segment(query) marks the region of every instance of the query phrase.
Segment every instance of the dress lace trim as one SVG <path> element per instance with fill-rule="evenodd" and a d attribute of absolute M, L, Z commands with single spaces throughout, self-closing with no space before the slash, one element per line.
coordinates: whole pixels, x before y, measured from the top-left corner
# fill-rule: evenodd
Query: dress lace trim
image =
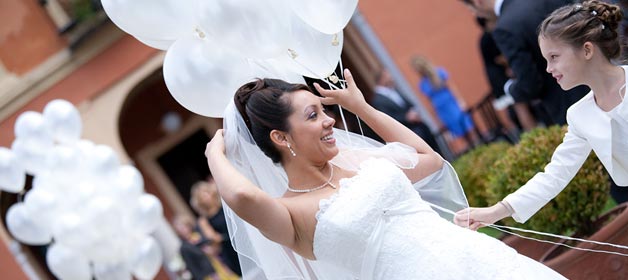
<path fill-rule="evenodd" d="M 348 188 L 349 190 L 352 186 L 352 182 L 358 178 L 359 173 L 353 177 L 348 178 L 344 178 L 339 181 L 339 189 L 328 198 L 324 198 L 319 201 L 319 210 L 317 211 L 315 216 L 317 221 L 337 199 L 342 193 L 346 193 Z"/>

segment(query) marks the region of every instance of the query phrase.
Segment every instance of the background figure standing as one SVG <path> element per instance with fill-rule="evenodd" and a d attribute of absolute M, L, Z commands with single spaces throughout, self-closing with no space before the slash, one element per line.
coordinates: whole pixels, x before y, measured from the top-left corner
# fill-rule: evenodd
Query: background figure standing
<path fill-rule="evenodd" d="M 375 94 L 370 102 L 372 106 L 382 112 L 390 116 L 410 129 L 418 135 L 435 151 L 440 154 L 437 142 L 430 129 L 422 120 L 416 108 L 397 91 L 393 80 L 389 72 L 385 70 L 382 70 L 377 73 L 376 80 L 377 84 L 374 89 Z"/>
<path fill-rule="evenodd" d="M 474 124 L 469 114 L 465 112 L 466 108 L 466 103 L 460 98 L 455 87 L 449 83 L 449 77 L 446 71 L 442 68 L 435 68 L 425 57 L 419 56 L 412 57 L 411 63 L 414 69 L 421 78 L 418 84 L 419 90 L 425 94 L 430 100 L 437 115 L 454 137 L 464 137 L 471 148 L 475 146 L 478 142 L 478 138 L 474 131 Z"/>
<path fill-rule="evenodd" d="M 491 34 L 495 26 L 495 18 L 481 18 L 477 17 L 477 22 L 482 27 L 483 31 L 480 41 L 480 48 L 487 79 L 491 87 L 491 94 L 494 98 L 493 107 L 500 122 L 507 131 L 510 138 L 516 141 L 518 140 L 519 130 L 511 118 L 509 109 L 514 102 L 511 96 L 505 94 L 504 87 L 509 78 L 513 77 L 512 71 L 508 65 L 507 61 L 497 46 Z M 533 119 L 532 116 L 524 116 L 523 119 Z M 530 113 L 527 110 L 525 112 Z"/>
<path fill-rule="evenodd" d="M 545 71 L 547 65 L 540 51 L 537 36 L 537 29 L 543 19 L 553 11 L 565 5 L 572 4 L 572 0 L 539 0 L 535 1 L 523 0 L 461 0 L 474 10 L 477 16 L 486 18 L 497 17 L 497 22 L 492 34 L 499 48 L 507 59 L 515 77 L 505 90 L 507 94 L 511 95 L 516 103 L 530 104 L 534 100 L 540 99 L 547 116 L 544 122 L 548 125 L 557 124 L 562 125 L 566 124 L 566 113 L 568 108 L 586 94 L 589 89 L 585 86 L 577 87 L 567 91 L 562 90 L 552 75 Z M 530 129 L 533 125 L 520 118 L 524 130 Z M 514 108 L 518 111 L 525 110 L 529 107 L 517 104 Z"/>
<path fill-rule="evenodd" d="M 208 181 L 200 181 L 194 184 L 191 189 L 191 199 L 190 203 L 192 207 L 200 216 L 198 220 L 197 225 L 201 234 L 210 241 L 211 247 L 211 253 L 219 257 L 224 264 L 233 272 L 238 275 L 241 275 L 241 270 L 237 254 L 232 245 L 229 236 L 226 221 L 222 207 L 222 204 L 213 178 L 209 178 Z"/>

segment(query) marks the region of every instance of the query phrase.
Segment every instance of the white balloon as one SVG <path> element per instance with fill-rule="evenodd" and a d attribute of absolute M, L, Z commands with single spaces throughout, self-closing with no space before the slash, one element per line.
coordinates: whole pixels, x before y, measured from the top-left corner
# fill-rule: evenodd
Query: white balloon
<path fill-rule="evenodd" d="M 43 188 L 34 188 L 27 192 L 24 198 L 24 207 L 26 208 L 26 212 L 32 221 L 44 228 L 49 232 L 52 232 L 52 221 L 56 220 L 59 213 L 58 205 L 62 204 L 60 203 L 58 194 L 49 189 Z"/>
<path fill-rule="evenodd" d="M 23 243 L 33 245 L 44 245 L 50 243 L 51 239 L 51 235 L 49 231 L 33 221 L 29 215 L 23 203 L 17 203 L 12 205 L 7 212 L 6 219 L 8 230 L 16 239 Z"/>
<path fill-rule="evenodd" d="M 95 238 L 93 232 L 99 229 L 93 228 L 87 222 L 81 213 L 77 212 L 66 212 L 56 216 L 52 226 L 52 232 L 55 242 L 76 250 L 82 250 L 88 246 Z"/>
<path fill-rule="evenodd" d="M 36 139 L 40 139 L 44 141 L 47 141 L 52 138 L 51 132 L 47 126 L 44 118 L 42 114 L 38 112 L 31 111 L 27 111 L 19 115 L 15 123 L 14 130 L 16 138 L 29 139 L 35 138 Z"/>
<path fill-rule="evenodd" d="M 17 159 L 28 173 L 34 176 L 46 170 L 47 166 L 47 159 L 48 153 L 53 147 L 52 138 L 50 142 L 42 142 L 38 143 L 35 141 L 27 141 L 27 139 L 21 138 L 16 138 L 13 142 L 11 148 Z"/>
<path fill-rule="evenodd" d="M 77 184 L 76 189 L 71 191 L 72 193 L 71 197 L 68 200 L 67 204 L 79 205 L 83 206 L 99 195 L 99 189 L 103 188 L 99 183 L 92 180 L 86 180 Z"/>
<path fill-rule="evenodd" d="M 118 168 L 118 174 L 115 186 L 114 187 L 116 196 L 123 200 L 130 200 L 135 201 L 139 196 L 143 194 L 144 184 L 143 178 L 140 172 L 134 167 L 130 165 L 123 165 Z"/>
<path fill-rule="evenodd" d="M 79 253 L 79 252 L 64 246 L 62 244 L 54 243 L 48 249 L 46 255 L 46 263 L 55 276 L 60 279 L 73 279 L 79 280 L 84 279 L 88 280 L 92 279 L 90 266 L 86 257 Z"/>
<path fill-rule="evenodd" d="M 320 31 L 327 34 L 334 34 L 342 30 L 347 25 L 357 6 L 358 0 L 299 0 L 297 1 L 287 1 L 289 4 L 293 12 L 299 16 L 307 24 Z"/>
<path fill-rule="evenodd" d="M 34 177 L 32 183 L 32 188 L 34 189 L 41 188 L 56 192 L 57 185 L 55 184 L 54 179 L 54 175 L 47 170 L 43 172 Z"/>
<path fill-rule="evenodd" d="M 86 155 L 91 153 L 92 151 L 96 146 L 93 142 L 85 139 L 80 139 L 76 144 L 77 149 L 81 152 L 78 152 L 82 155 Z"/>
<path fill-rule="evenodd" d="M 91 170 L 93 162 L 92 160 L 92 156 L 95 152 L 96 145 L 92 142 L 88 140 L 82 139 L 77 142 L 75 146 L 77 149 L 80 156 L 80 161 L 79 165 L 81 169 L 81 174 L 78 174 L 80 178 L 91 178 Z"/>
<path fill-rule="evenodd" d="M 11 150 L 4 147 L 0 147 L 0 189 L 9 192 L 13 193 L 17 193 L 21 192 L 24 188 L 26 173 L 24 168 L 18 160 L 14 153 Z"/>
<path fill-rule="evenodd" d="M 122 218 L 121 218 L 125 211 L 123 211 L 122 204 L 117 203 L 117 199 L 106 195 L 99 195 L 91 200 L 87 206 L 85 212 L 86 218 L 90 223 L 90 228 L 105 237 L 114 235 L 119 229 L 122 224 Z M 132 213 L 129 209 L 130 214 Z"/>
<path fill-rule="evenodd" d="M 117 251 L 112 250 L 112 244 L 114 241 L 109 238 L 102 237 L 91 242 L 88 247 L 84 249 L 84 253 L 88 259 L 96 263 L 114 263 L 120 261 L 122 256 L 118 256 Z"/>
<path fill-rule="evenodd" d="M 194 30 L 196 22 L 195 14 L 196 10 L 196 1 L 192 0 L 102 0 L 102 5 L 106 13 L 113 22 L 120 28 L 131 35 L 143 38 L 157 40 L 175 40 L 181 36 Z"/>
<path fill-rule="evenodd" d="M 49 102 L 45 107 L 43 111 L 43 116 L 53 135 L 54 140 L 59 141 L 57 142 L 67 144 L 76 142 L 80 139 L 82 128 L 82 123 L 80 114 L 74 105 L 66 100 L 58 99 Z"/>
<path fill-rule="evenodd" d="M 255 77 L 264 78 L 269 78 L 280 79 L 290 83 L 305 84 L 304 78 L 301 74 L 291 71 L 276 59 L 268 59 L 264 60 L 250 60 L 251 68 L 253 72 Z"/>
<path fill-rule="evenodd" d="M 290 51 L 277 58 L 277 61 L 285 68 L 304 76 L 320 79 L 328 77 L 337 67 L 343 47 L 343 34 L 341 30 L 336 34 L 329 35 L 320 32 L 309 26 L 296 17 L 292 17 L 293 23 L 293 29 L 291 34 Z"/>
<path fill-rule="evenodd" d="M 153 195 L 149 194 L 144 194 L 138 198 L 137 203 L 137 207 L 135 211 L 135 227 L 138 232 L 147 234 L 152 233 L 156 229 L 159 224 L 163 214 L 163 208 L 158 198 Z"/>
<path fill-rule="evenodd" d="M 165 57 L 163 69 L 165 82 L 174 99 L 185 108 L 197 114 L 212 117 L 221 117 L 226 106 L 232 99 L 236 91 L 240 86 L 249 81 L 252 77 L 247 61 L 243 58 L 225 49 L 219 47 L 214 43 L 196 36 L 191 36 L 177 40 L 174 45 L 169 48 Z"/>
<path fill-rule="evenodd" d="M 136 39 L 142 43 L 150 47 L 161 50 L 166 50 L 177 40 L 165 40 L 151 39 L 135 36 Z"/>
<path fill-rule="evenodd" d="M 84 159 L 87 170 L 90 175 L 96 176 L 96 178 L 107 180 L 114 179 L 117 174 L 118 168 L 120 164 L 118 157 L 116 153 L 111 147 L 104 145 L 97 145 L 86 155 L 84 155 Z"/>
<path fill-rule="evenodd" d="M 199 1 L 198 15 L 201 27 L 208 32 L 213 40 L 223 43 L 230 48 L 234 49 L 246 57 L 260 59 L 271 58 L 279 55 L 286 50 L 290 28 L 290 23 L 287 19 L 290 10 L 282 1 L 276 0 L 257 1 L 243 0 L 230 0 L 226 1 Z"/>
<path fill-rule="evenodd" d="M 162 262 L 162 254 L 161 249 L 158 244 L 153 237 L 147 236 L 141 243 L 138 250 L 132 259 L 132 271 L 133 275 L 139 279 L 153 279 L 158 272 Z"/>
<path fill-rule="evenodd" d="M 69 189 L 76 184 L 77 174 L 79 174 L 81 156 L 78 148 L 74 146 L 56 145 L 51 150 L 47 156 L 47 169 L 54 175 L 56 180 L 60 183 L 60 186 L 66 189 Z"/>
<path fill-rule="evenodd" d="M 131 280 L 132 278 L 131 272 L 129 266 L 124 262 L 121 261 L 113 264 L 108 263 L 96 262 L 94 264 L 94 275 L 97 280 Z"/>

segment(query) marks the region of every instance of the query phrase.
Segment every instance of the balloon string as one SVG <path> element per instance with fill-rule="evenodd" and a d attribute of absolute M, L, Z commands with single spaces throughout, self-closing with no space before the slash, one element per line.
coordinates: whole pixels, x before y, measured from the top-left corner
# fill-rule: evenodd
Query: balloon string
<path fill-rule="evenodd" d="M 24 189 L 18 193 L 17 200 L 18 203 L 23 202 L 23 200 L 26 190 Z"/>
<path fill-rule="evenodd" d="M 364 134 L 360 119 L 358 115 L 355 115 L 356 117 L 362 139 L 364 140 Z M 343 69 L 344 71 L 343 60 L 342 62 L 342 57 L 341 55 L 339 61 L 341 73 L 344 74 Z M 343 79 L 340 80 L 343 88 L 346 88 L 346 79 L 343 75 Z"/>
<path fill-rule="evenodd" d="M 584 239 L 576 238 L 560 235 L 529 230 L 519 228 L 482 223 L 486 226 L 493 228 L 502 232 L 520 237 L 526 239 L 546 243 L 562 246 L 577 250 L 598 253 L 604 253 L 628 257 L 628 254 L 613 251 L 590 249 L 572 246 L 564 243 L 555 242 L 547 240 L 538 239 L 521 235 L 512 231 L 517 231 L 522 232 L 529 233 L 556 238 L 593 244 L 613 247 L 621 249 L 628 250 L 628 246 L 620 245 L 609 243 L 592 240 L 588 240 Z M 434 208 L 438 209 L 447 213 L 455 215 L 456 213 L 450 210 L 428 202 L 428 204 Z"/>
<path fill-rule="evenodd" d="M 252 63 L 256 65 L 266 71 L 272 73 L 271 69 L 270 69 L 265 65 L 259 61 L 250 59 L 246 59 L 250 66 L 251 62 Z"/>
<path fill-rule="evenodd" d="M 603 250 L 597 250 L 581 248 L 573 247 L 566 244 L 553 242 L 551 241 L 534 239 L 534 238 L 524 236 L 510 231 L 517 231 L 551 237 L 580 242 L 596 244 L 597 245 L 608 246 L 626 250 L 628 250 L 628 246 L 620 245 L 609 243 L 592 240 L 588 240 L 584 239 L 565 236 L 548 233 L 540 232 L 535 231 L 505 226 L 496 225 L 492 224 L 488 224 L 482 223 L 485 225 L 503 232 L 515 235 L 524 238 L 559 245 L 564 245 L 564 246 L 576 249 L 582 249 L 586 251 L 601 252 L 613 253 L 625 256 L 628 256 L 628 254 L 624 254 L 615 252 L 611 252 Z"/>
<path fill-rule="evenodd" d="M 345 116 L 344 115 L 343 110 L 341 105 L 338 105 L 339 110 L 342 121 L 344 128 L 346 135 L 347 133 L 347 137 L 349 140 L 349 144 L 353 144 L 351 142 L 351 138 L 349 137 L 349 133 L 347 125 Z M 331 87 L 329 88 L 340 89 L 332 83 L 330 82 L 328 78 L 322 79 L 324 81 Z"/>

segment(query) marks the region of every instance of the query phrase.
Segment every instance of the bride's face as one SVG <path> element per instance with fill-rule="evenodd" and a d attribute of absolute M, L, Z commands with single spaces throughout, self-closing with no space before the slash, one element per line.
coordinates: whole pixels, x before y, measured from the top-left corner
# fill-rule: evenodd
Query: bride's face
<path fill-rule="evenodd" d="M 298 157 L 304 157 L 313 161 L 327 161 L 337 155 L 338 151 L 336 144 L 336 140 L 333 136 L 333 127 L 335 120 L 327 115 L 318 97 L 308 91 L 302 90 L 294 93 L 290 95 L 293 112 L 288 119 L 290 130 L 288 134 L 291 139 L 291 145 Z"/>

